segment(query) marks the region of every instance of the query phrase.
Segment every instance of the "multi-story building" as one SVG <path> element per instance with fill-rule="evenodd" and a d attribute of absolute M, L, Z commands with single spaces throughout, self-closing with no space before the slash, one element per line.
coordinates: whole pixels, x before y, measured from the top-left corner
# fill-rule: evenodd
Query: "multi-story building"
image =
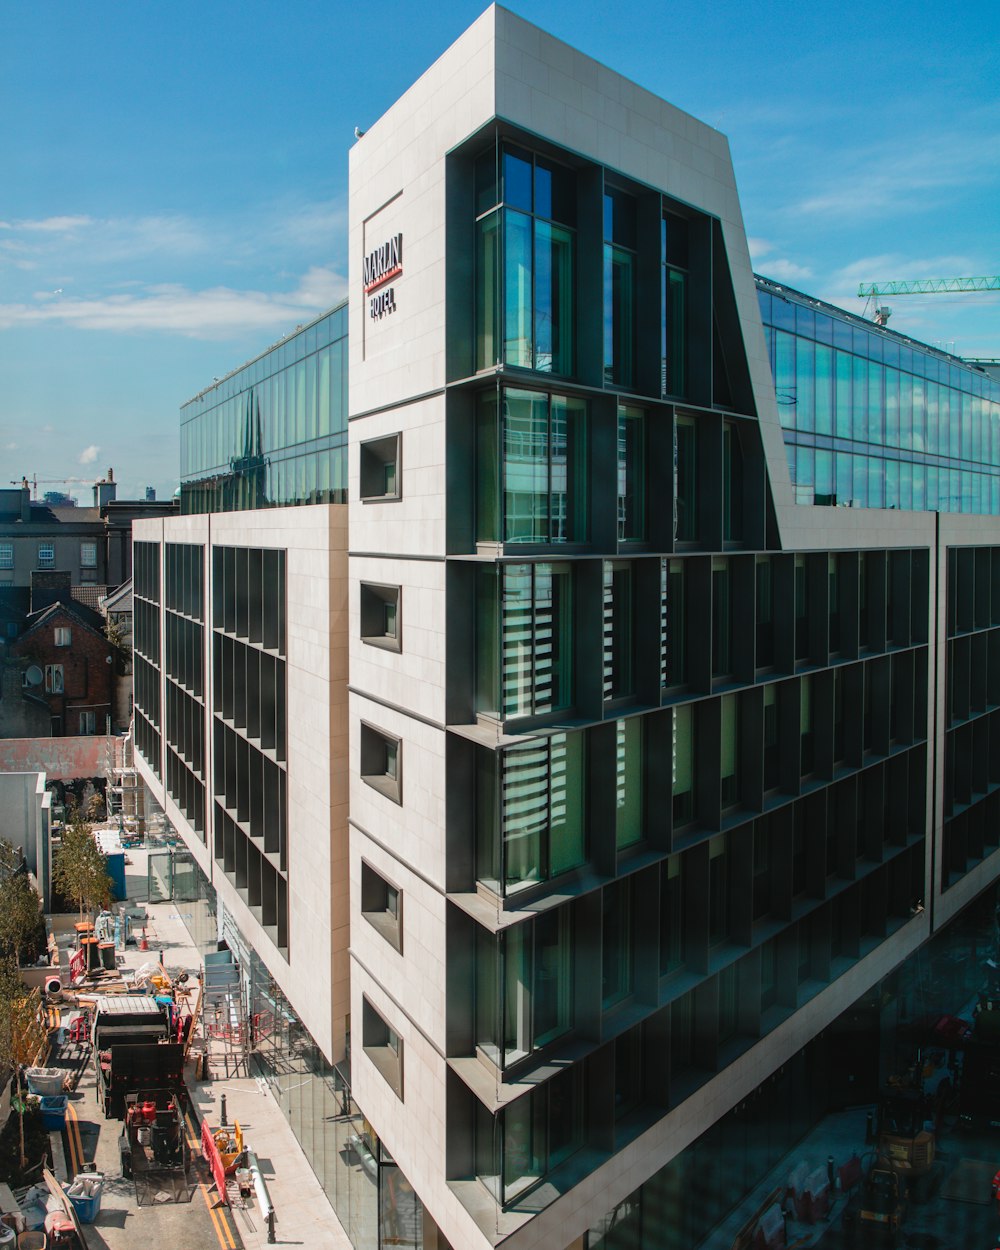
<path fill-rule="evenodd" d="M 112 470 L 107 477 L 93 484 L 93 506 L 61 505 L 31 499 L 31 487 L 26 479 L 20 487 L 0 490 L 0 591 L 22 590 L 27 593 L 36 571 L 57 570 L 69 573 L 73 586 L 118 586 L 131 574 L 131 524 L 134 519 L 175 514 L 178 510 L 175 501 L 119 500 Z M 97 608 L 96 597 L 88 606 Z"/>
<path fill-rule="evenodd" d="M 273 1074 L 292 1123 L 354 1245 L 690 1248 L 825 1107 L 825 1065 L 837 1017 L 997 878 L 997 641 L 1000 637 L 1000 388 L 981 370 L 753 276 L 725 137 L 502 9 L 491 7 L 365 135 L 350 153 L 350 299 L 182 408 L 183 518 L 139 525 L 135 553 L 135 723 L 139 769 L 198 864 L 210 943 L 220 931 L 242 956 L 259 1060 Z"/>

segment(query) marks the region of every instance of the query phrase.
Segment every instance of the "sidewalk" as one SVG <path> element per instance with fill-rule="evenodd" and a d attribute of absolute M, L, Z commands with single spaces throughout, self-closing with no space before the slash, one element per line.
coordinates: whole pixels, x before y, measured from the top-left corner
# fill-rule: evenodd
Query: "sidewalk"
<path fill-rule="evenodd" d="M 311 1250 L 352 1250 L 350 1242 L 265 1079 L 243 1078 L 196 1081 L 189 1063 L 186 1078 L 193 1108 L 215 1128 L 221 1121 L 221 1094 L 226 1093 L 228 1123 L 238 1120 L 243 1129 L 247 1148 L 255 1152 L 276 1212 L 276 1244 L 307 1246 Z M 135 968 L 161 957 L 168 972 L 188 971 L 193 977 L 202 964 L 179 914 L 185 905 L 169 902 L 146 904 L 148 952 L 129 946 L 125 953 L 125 968 Z M 246 1250 L 263 1250 L 267 1245 L 267 1229 L 254 1200 L 247 1211 L 236 1209 L 232 1213 Z M 131 850 L 127 880 L 128 894 L 140 894 L 139 885 L 145 881 L 146 851 Z M 210 1064 L 210 1071 L 222 1073 L 222 1063 Z M 198 1048 L 202 1036 L 199 1028 L 193 1045 Z"/>

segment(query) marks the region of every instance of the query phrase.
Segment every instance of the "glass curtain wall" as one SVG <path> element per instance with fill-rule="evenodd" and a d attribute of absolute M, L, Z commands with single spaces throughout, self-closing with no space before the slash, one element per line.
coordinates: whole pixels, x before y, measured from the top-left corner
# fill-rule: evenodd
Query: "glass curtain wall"
<path fill-rule="evenodd" d="M 477 767 L 477 875 L 484 883 L 510 894 L 527 885 L 548 880 L 583 864 L 587 855 L 585 817 L 586 754 L 584 733 L 559 733 L 497 753 L 480 750 Z"/>
<path fill-rule="evenodd" d="M 476 1005 L 477 1045 L 496 1066 L 506 1069 L 568 1032 L 572 1024 L 572 983 L 573 965 L 572 920 L 570 908 L 563 906 L 495 935 L 477 928 L 476 943 Z"/>
<path fill-rule="evenodd" d="M 477 711 L 507 719 L 542 715 L 570 709 L 573 701 L 573 619 L 572 566 L 565 564 L 541 562 L 532 564 L 508 564 L 480 570 L 477 596 L 478 684 Z"/>
<path fill-rule="evenodd" d="M 476 369 L 489 368 L 499 363 L 563 375 L 571 375 L 574 369 L 574 295 L 576 192 L 574 172 L 523 149 L 507 144 L 483 153 L 476 166 L 477 245 L 476 344 Z"/>
<path fill-rule="evenodd" d="M 299 504 L 346 503 L 347 381 L 347 304 L 318 319 L 188 402 L 181 408 L 181 447 L 182 511 L 188 513 Z"/>
<path fill-rule="evenodd" d="M 477 410 L 477 541 L 519 544 L 580 543 L 587 539 L 587 448 L 588 414 L 586 402 L 565 396 L 506 388 L 502 390 L 499 411 L 495 394 L 481 395 Z"/>
<path fill-rule="evenodd" d="M 758 279 L 758 293 L 796 500 L 807 504 L 1000 514 L 1000 382 L 956 358 L 861 321 L 785 289 L 780 296 L 765 279 Z"/>

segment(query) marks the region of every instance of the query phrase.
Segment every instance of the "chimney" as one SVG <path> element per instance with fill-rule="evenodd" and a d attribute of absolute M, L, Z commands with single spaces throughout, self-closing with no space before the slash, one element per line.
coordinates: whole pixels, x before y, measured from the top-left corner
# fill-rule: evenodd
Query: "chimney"
<path fill-rule="evenodd" d="M 113 468 L 109 467 L 106 478 L 96 481 L 93 488 L 93 507 L 98 508 L 103 508 L 109 503 L 116 500 L 117 485 L 114 481 Z"/>

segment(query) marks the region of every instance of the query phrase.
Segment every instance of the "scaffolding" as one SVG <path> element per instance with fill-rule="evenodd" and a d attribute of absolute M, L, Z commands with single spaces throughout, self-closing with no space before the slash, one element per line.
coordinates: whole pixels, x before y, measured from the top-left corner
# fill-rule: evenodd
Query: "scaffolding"
<path fill-rule="evenodd" d="M 121 736 L 109 736 L 106 741 L 105 762 L 107 816 L 110 821 L 118 820 L 120 828 L 141 835 L 145 833 L 145 816 L 142 790 L 134 762 L 134 745 L 131 726 L 128 734 Z"/>

